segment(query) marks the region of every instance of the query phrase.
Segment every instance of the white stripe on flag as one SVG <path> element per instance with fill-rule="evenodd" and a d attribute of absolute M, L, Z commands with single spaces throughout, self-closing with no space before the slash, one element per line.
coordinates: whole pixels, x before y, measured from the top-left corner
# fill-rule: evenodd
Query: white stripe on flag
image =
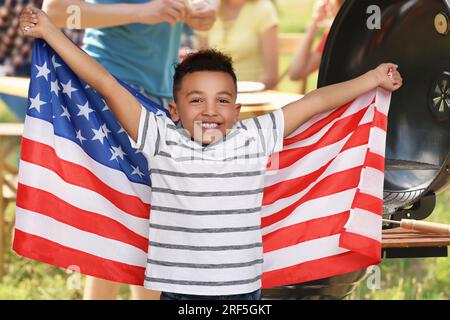
<path fill-rule="evenodd" d="M 376 91 L 375 89 L 376 95 L 376 106 L 379 112 L 383 113 L 383 114 L 387 115 L 389 110 L 392 94 L 392 93 L 380 87 L 378 87 Z"/>
<path fill-rule="evenodd" d="M 58 176 L 55 172 L 31 163 L 21 160 L 20 164 L 21 172 L 19 176 L 19 182 L 25 185 L 43 190 L 48 192 L 70 204 L 80 209 L 96 213 L 103 216 L 110 218 L 120 223 L 129 229 L 146 238 L 148 237 L 148 227 L 147 223 L 148 219 L 136 217 L 125 212 L 118 208 L 106 198 L 99 194 L 91 190 L 67 183 Z"/>
<path fill-rule="evenodd" d="M 383 157 L 385 157 L 385 147 L 386 135 L 386 131 L 383 130 L 377 127 L 372 127 L 371 130 L 371 134 L 369 142 L 370 150 L 370 151 L 379 155 Z"/>
<path fill-rule="evenodd" d="M 305 202 L 296 208 L 289 216 L 278 222 L 272 224 L 262 229 L 262 234 L 265 235 L 274 231 L 293 225 L 315 219 L 329 216 L 343 212 L 348 211 L 352 204 L 356 191 L 356 189 L 345 190 L 345 191 L 322 197 Z"/>
<path fill-rule="evenodd" d="M 58 156 L 62 159 L 79 165 L 89 170 L 96 176 L 106 184 L 117 191 L 130 195 L 137 196 L 145 203 L 149 205 L 150 201 L 151 188 L 143 184 L 135 183 L 130 181 L 125 174 L 121 171 L 110 168 L 96 161 L 84 152 L 80 146 L 72 141 L 63 137 L 55 136 L 52 124 L 43 120 L 31 117 L 27 117 L 26 123 L 23 136 L 28 139 L 45 144 L 55 149 Z"/>
<path fill-rule="evenodd" d="M 383 172 L 373 168 L 369 167 L 365 167 L 362 171 L 361 176 L 359 187 L 360 191 L 367 194 L 371 195 L 379 199 L 383 199 L 383 190 L 384 176 Z"/>
<path fill-rule="evenodd" d="M 322 174 L 322 175 L 306 188 L 300 191 L 292 196 L 284 198 L 281 198 L 273 203 L 262 208 L 262 217 L 268 216 L 281 210 L 289 206 L 296 201 L 301 198 L 318 183 L 327 177 L 338 172 L 344 171 L 355 167 L 360 166 L 365 162 L 363 158 L 358 151 L 353 149 L 361 148 L 366 146 L 363 146 L 352 149 L 349 149 L 342 153 L 337 157 L 335 159 Z M 298 176 L 302 176 L 305 174 L 301 174 Z"/>
<path fill-rule="evenodd" d="M 346 138 L 336 143 L 316 150 L 303 157 L 288 167 L 276 171 L 272 174 L 267 174 L 265 178 L 265 187 L 267 187 L 286 181 L 307 175 L 321 168 L 329 161 L 333 160 L 321 177 L 322 178 L 334 173 L 349 169 L 354 167 L 364 165 L 366 145 L 359 146 L 339 152 L 351 136 L 347 136 Z"/>
<path fill-rule="evenodd" d="M 382 220 L 380 216 L 369 211 L 357 208 L 352 210 L 350 217 L 345 226 L 345 229 L 350 232 L 365 236 L 381 242 L 381 238 Z"/>
<path fill-rule="evenodd" d="M 26 210 L 17 207 L 16 212 L 17 219 L 16 224 L 17 229 L 26 233 L 41 237 L 67 247 L 94 255 L 103 258 L 136 266 L 145 267 L 146 263 L 147 253 L 135 247 L 122 242 L 110 239 L 87 232 L 78 229 L 63 223 L 57 221 L 49 217 Z"/>
<path fill-rule="evenodd" d="M 339 234 L 330 236 L 303 242 L 295 245 L 270 252 L 264 254 L 264 261 L 263 270 L 266 272 L 285 268 L 302 263 L 332 256 L 350 251 L 339 247 Z"/>

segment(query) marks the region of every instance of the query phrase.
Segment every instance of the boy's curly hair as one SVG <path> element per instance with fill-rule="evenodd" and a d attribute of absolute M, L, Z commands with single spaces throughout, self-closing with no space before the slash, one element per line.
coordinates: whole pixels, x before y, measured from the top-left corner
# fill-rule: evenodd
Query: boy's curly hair
<path fill-rule="evenodd" d="M 173 79 L 173 97 L 176 101 L 176 94 L 181 88 L 181 84 L 183 77 L 191 73 L 203 71 L 208 71 L 223 72 L 229 74 L 232 78 L 237 91 L 237 78 L 232 65 L 232 58 L 219 51 L 214 49 L 207 49 L 205 50 L 201 50 L 197 52 L 189 54 L 183 61 L 175 66 L 175 73 Z"/>

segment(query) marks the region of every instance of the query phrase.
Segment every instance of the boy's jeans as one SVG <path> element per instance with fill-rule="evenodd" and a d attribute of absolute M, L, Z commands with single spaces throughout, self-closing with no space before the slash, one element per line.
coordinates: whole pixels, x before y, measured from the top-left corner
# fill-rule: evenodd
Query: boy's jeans
<path fill-rule="evenodd" d="M 162 292 L 161 295 L 160 300 L 261 300 L 261 290 L 259 290 L 252 292 L 244 294 L 231 295 L 213 296 L 191 295 L 174 293 L 166 292 Z"/>

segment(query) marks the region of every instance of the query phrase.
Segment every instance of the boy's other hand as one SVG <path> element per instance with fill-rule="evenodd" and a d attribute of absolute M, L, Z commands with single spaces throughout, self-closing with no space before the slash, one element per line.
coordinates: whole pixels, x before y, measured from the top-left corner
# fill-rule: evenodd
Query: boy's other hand
<path fill-rule="evenodd" d="M 155 24 L 163 22 L 167 22 L 170 26 L 174 26 L 185 18 L 187 8 L 185 0 L 155 0 L 147 3 L 143 4 L 144 7 L 141 13 L 141 17 L 140 22 L 148 24 Z"/>
<path fill-rule="evenodd" d="M 392 91 L 396 91 L 402 86 L 403 80 L 400 74 L 397 69 L 398 69 L 398 65 L 390 63 L 385 63 L 380 65 L 376 68 L 372 70 L 377 79 L 379 86 L 387 90 Z"/>
<path fill-rule="evenodd" d="M 24 36 L 28 36 L 36 38 L 44 38 L 48 31 L 53 26 L 47 15 L 41 10 L 34 7 L 29 6 L 23 10 L 20 16 L 19 21 L 19 30 Z"/>

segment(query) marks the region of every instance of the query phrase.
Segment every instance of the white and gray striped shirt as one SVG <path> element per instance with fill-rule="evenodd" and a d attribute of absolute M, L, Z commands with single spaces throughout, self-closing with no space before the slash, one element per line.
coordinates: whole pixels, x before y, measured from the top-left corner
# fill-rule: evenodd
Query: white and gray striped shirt
<path fill-rule="evenodd" d="M 157 116 L 143 108 L 140 119 L 138 139 L 135 147 L 140 149 L 148 159 L 152 186 L 148 260 L 144 286 L 150 289 L 176 293 L 200 295 L 227 295 L 253 292 L 261 287 L 263 255 L 260 218 L 265 173 L 269 155 L 282 149 L 284 122 L 282 110 L 254 118 L 237 122 L 222 140 L 206 146 L 192 140 L 189 134 L 165 116 Z"/>

